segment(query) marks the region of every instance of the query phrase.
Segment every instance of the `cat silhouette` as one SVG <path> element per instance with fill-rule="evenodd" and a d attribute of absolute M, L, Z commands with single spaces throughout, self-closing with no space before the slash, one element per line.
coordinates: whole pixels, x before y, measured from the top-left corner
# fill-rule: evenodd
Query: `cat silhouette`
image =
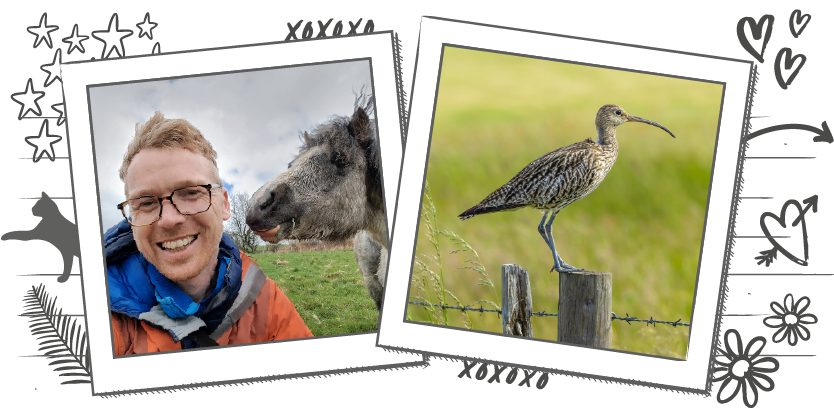
<path fill-rule="evenodd" d="M 42 196 L 35 204 L 32 209 L 33 215 L 43 218 L 34 229 L 26 231 L 15 231 L 4 234 L 0 239 L 4 240 L 19 240 L 23 241 L 36 240 L 41 240 L 51 243 L 61 252 L 64 263 L 63 273 L 56 281 L 65 283 L 69 277 L 73 261 L 73 256 L 80 256 L 80 250 L 77 226 L 65 218 L 59 210 L 57 204 L 43 191 Z"/>

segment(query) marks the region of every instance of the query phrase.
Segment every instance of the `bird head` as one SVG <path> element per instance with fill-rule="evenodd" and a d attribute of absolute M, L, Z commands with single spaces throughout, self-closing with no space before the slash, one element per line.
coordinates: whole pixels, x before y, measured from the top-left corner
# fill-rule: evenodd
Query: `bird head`
<path fill-rule="evenodd" d="M 652 125 L 662 129 L 668 133 L 673 137 L 676 137 L 668 129 L 661 125 L 652 121 L 638 117 L 630 115 L 621 107 L 617 105 L 609 104 L 600 108 L 596 117 L 596 126 L 601 132 L 605 132 L 612 130 L 618 126 L 628 122 L 640 122 Z"/>

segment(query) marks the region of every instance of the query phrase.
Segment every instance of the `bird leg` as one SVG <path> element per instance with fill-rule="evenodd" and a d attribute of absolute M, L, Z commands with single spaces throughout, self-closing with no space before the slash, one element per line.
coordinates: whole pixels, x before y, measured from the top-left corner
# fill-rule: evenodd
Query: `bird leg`
<path fill-rule="evenodd" d="M 573 267 L 562 260 L 555 249 L 552 233 L 552 224 L 558 211 L 552 213 L 550 219 L 545 226 L 545 220 L 549 213 L 545 213 L 539 225 L 538 230 L 551 250 L 554 261 L 554 265 L 550 272 L 554 270 L 561 272 L 573 272 L 584 271 L 584 269 Z"/>

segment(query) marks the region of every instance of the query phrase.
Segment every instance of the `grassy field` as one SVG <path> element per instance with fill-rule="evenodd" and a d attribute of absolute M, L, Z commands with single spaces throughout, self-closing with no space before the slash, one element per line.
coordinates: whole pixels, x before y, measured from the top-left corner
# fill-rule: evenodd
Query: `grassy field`
<path fill-rule="evenodd" d="M 500 265 L 515 262 L 530 271 L 534 311 L 556 312 L 558 304 L 558 273 L 549 273 L 553 263 L 549 250 L 536 229 L 542 215 L 533 209 L 487 214 L 461 222 L 456 216 L 483 199 L 535 158 L 563 146 L 595 136 L 594 117 L 603 104 L 618 104 L 634 115 L 658 122 L 674 132 L 676 139 L 656 127 L 630 122 L 617 128 L 619 155 L 616 163 L 597 191 L 562 211 L 553 222 L 554 243 L 562 258 L 571 265 L 589 270 L 610 271 L 613 275 L 613 310 L 620 316 L 690 322 L 723 85 L 448 47 L 444 51 L 427 172 L 436 210 L 436 229 L 458 233 L 477 251 L 493 283 L 500 287 Z M 687 328 L 660 325 L 653 327 L 614 322 L 614 349 L 685 359 L 689 334 Z M 476 285 L 481 275 L 470 269 L 461 269 L 472 252 L 448 253 L 461 247 L 442 237 L 439 241 L 445 287 L 464 304 L 496 299 L 491 288 Z M 556 318 L 533 318 L 534 338 L 557 340 Z M 495 314 L 475 315 L 469 315 L 474 329 L 500 332 L 500 318 Z M 421 223 L 416 252 L 431 255 L 436 251 L 426 237 L 427 228 Z M 409 306 L 411 319 L 424 321 L 430 318 L 421 306 Z M 460 314 L 449 313 L 454 327 L 465 324 Z"/>
<path fill-rule="evenodd" d="M 259 253 L 251 255 L 269 278 L 273 280 L 292 302 L 311 332 L 316 336 L 364 332 L 377 330 L 378 312 L 365 287 L 352 250 L 332 250 L 282 253 Z"/>

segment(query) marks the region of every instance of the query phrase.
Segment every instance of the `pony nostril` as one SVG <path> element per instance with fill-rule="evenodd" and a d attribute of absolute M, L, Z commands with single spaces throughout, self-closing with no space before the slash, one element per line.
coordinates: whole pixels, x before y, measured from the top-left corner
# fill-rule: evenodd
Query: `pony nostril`
<path fill-rule="evenodd" d="M 262 211 L 269 211 L 277 209 L 281 205 L 289 204 L 291 201 L 291 190 L 287 184 L 283 183 L 276 186 L 268 192 L 259 206 Z"/>

